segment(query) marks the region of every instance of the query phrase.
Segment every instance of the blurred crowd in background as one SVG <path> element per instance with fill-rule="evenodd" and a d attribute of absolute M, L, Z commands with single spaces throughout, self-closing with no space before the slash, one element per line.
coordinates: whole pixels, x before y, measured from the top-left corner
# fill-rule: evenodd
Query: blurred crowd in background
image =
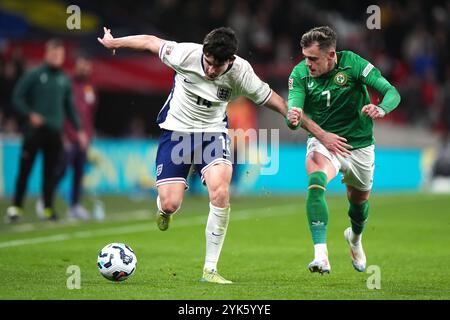
<path fill-rule="evenodd" d="M 20 129 L 15 118 L 10 97 L 16 81 L 26 69 L 33 65 L 26 51 L 30 44 L 43 43 L 51 37 L 61 37 L 69 46 L 80 48 L 94 57 L 94 69 L 99 73 L 105 73 L 97 64 L 112 58 L 96 41 L 96 36 L 101 36 L 103 24 L 109 26 L 116 37 L 134 34 L 154 34 L 160 37 L 181 42 L 202 42 L 204 35 L 213 28 L 220 26 L 230 26 L 235 30 L 240 42 L 239 55 L 250 61 L 258 74 L 276 90 L 287 96 L 287 79 L 294 65 L 302 59 L 299 42 L 302 34 L 312 27 L 320 25 L 331 25 L 338 33 L 338 50 L 352 50 L 373 63 L 398 89 L 402 97 L 401 105 L 383 121 L 392 122 L 399 125 L 419 127 L 445 136 L 450 130 L 450 53 L 449 43 L 450 21 L 450 1 L 375 1 L 381 10 L 381 30 L 369 30 L 366 26 L 366 21 L 370 14 L 366 12 L 369 2 L 342 0 L 326 1 L 268 0 L 246 1 L 167 0 L 120 2 L 98 1 L 73 1 L 81 8 L 82 20 L 86 12 L 95 18 L 86 32 L 76 32 L 42 24 L 24 9 L 29 1 L 23 1 L 21 5 L 12 5 L 13 1 L 0 0 L 0 58 L 0 130 L 4 133 L 15 134 Z M 171 88 L 135 92 L 128 90 L 117 91 L 96 81 L 94 76 L 93 83 L 98 85 L 99 97 L 96 130 L 101 136 L 128 137 L 157 137 L 159 128 L 154 124 L 157 114 Z M 45 0 L 41 3 L 67 8 L 69 2 Z M 121 59 L 137 60 L 135 53 L 125 52 L 120 55 Z M 71 60 L 75 55 L 69 55 L 66 67 L 70 73 L 73 64 Z M 25 27 L 16 19 L 25 20 Z M 258 122 L 249 117 L 256 127 Z"/>

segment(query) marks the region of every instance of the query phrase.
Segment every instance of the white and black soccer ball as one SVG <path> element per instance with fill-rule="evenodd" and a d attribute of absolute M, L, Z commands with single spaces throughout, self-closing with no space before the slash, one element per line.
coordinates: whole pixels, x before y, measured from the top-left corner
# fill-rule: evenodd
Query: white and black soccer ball
<path fill-rule="evenodd" d="M 100 272 L 103 276 L 109 280 L 114 281 L 123 281 L 127 279 L 132 276 L 135 272 L 137 264 L 137 259 L 135 254 L 133 250 L 127 245 L 123 243 L 112 243 L 105 246 L 100 252 L 98 256 L 97 263 L 98 268 Z"/>

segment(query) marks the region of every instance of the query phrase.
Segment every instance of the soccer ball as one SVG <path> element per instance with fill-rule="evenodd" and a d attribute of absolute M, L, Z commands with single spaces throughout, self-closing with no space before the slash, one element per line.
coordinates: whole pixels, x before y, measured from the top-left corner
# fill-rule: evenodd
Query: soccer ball
<path fill-rule="evenodd" d="M 137 260 L 136 256 L 134 252 L 128 245 L 121 243 L 112 243 L 105 246 L 100 252 L 98 256 L 97 262 L 98 268 L 100 272 L 103 276 L 109 280 L 114 281 L 123 281 L 127 279 L 133 275 L 136 269 L 137 264 Z"/>

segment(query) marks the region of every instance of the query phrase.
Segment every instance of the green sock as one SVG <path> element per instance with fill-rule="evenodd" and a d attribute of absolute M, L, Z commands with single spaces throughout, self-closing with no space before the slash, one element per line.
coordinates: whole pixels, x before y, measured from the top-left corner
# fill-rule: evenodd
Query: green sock
<path fill-rule="evenodd" d="M 316 171 L 309 175 L 308 180 L 308 189 L 306 201 L 306 208 L 309 226 L 314 244 L 326 243 L 327 237 L 328 211 L 328 207 L 325 198 L 325 189 L 327 182 L 327 177 L 325 173 L 320 171 Z"/>
<path fill-rule="evenodd" d="M 370 202 L 366 201 L 360 204 L 354 204 L 350 203 L 350 205 L 348 213 L 349 216 L 351 221 L 351 225 L 352 229 L 355 234 L 361 234 L 367 221 L 369 213 L 369 203 Z"/>

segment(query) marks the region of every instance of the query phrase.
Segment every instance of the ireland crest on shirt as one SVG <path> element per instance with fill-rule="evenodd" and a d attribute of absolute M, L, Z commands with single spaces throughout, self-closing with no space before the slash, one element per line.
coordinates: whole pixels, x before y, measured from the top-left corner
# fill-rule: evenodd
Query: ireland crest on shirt
<path fill-rule="evenodd" d="M 223 101 L 227 101 L 230 99 L 231 95 L 232 89 L 230 88 L 219 86 L 217 92 L 217 96 L 219 100 Z"/>
<path fill-rule="evenodd" d="M 346 74 L 342 72 L 338 72 L 335 76 L 334 78 L 334 82 L 338 85 L 340 86 L 344 86 L 347 83 L 348 79 Z"/>

